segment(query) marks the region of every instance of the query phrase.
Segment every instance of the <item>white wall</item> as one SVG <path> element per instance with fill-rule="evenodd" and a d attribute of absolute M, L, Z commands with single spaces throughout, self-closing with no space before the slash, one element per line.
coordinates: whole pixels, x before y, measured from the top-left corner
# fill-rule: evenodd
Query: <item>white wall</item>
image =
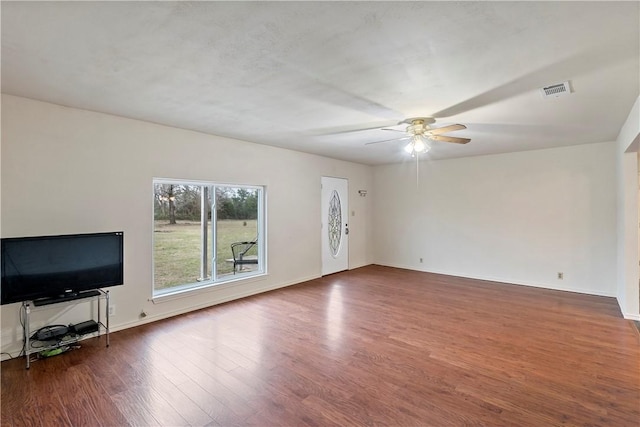
<path fill-rule="evenodd" d="M 415 162 L 375 167 L 374 178 L 375 262 L 386 265 L 467 277 L 611 296 L 616 295 L 616 223 L 615 144 L 611 142 L 536 151 L 448 160 L 420 162 L 420 185 L 416 189 Z M 557 280 L 557 272 L 564 272 L 564 280 Z"/>
<path fill-rule="evenodd" d="M 372 189 L 372 167 L 261 145 L 255 144 L 103 114 L 63 107 L 2 94 L 2 114 L 1 226 L 2 237 L 123 230 L 125 234 L 125 285 L 111 288 L 112 303 L 116 305 L 116 314 L 111 320 L 115 330 L 251 294 L 296 283 L 320 276 L 321 269 L 320 214 L 320 179 L 322 175 L 349 178 L 349 205 L 356 215 L 350 219 L 350 269 L 369 264 L 372 260 L 372 197 L 358 197 L 357 189 Z M 268 276 L 230 285 L 220 285 L 183 297 L 154 303 L 150 301 L 152 282 L 152 177 L 216 181 L 230 183 L 266 185 L 268 201 Z M 20 347 L 18 304 L 1 306 L 2 351 L 17 352 Z M 82 321 L 88 318 L 71 319 L 78 313 L 58 310 L 44 315 L 40 323 Z M 138 317 L 142 309 L 150 315 L 143 320 Z"/>
<path fill-rule="evenodd" d="M 618 274 L 617 297 L 623 314 L 626 318 L 640 320 L 639 272 L 638 227 L 639 222 L 638 213 L 638 147 L 640 143 L 640 96 L 636 101 L 629 115 L 618 136 L 616 143 L 617 179 L 617 223 Z"/>

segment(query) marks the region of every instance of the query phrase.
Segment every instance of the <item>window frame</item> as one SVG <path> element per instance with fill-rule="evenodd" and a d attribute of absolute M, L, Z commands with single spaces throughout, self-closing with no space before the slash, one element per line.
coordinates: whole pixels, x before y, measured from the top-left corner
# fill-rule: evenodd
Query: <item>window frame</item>
<path fill-rule="evenodd" d="M 152 299 L 155 299 L 182 294 L 198 290 L 236 282 L 241 282 L 267 275 L 266 226 L 266 185 L 244 184 L 197 180 L 186 180 L 170 178 L 152 178 L 152 246 L 151 250 L 152 260 Z M 207 187 L 211 189 L 210 203 L 208 207 L 211 211 L 211 227 L 206 231 L 212 242 L 207 242 L 207 258 L 209 278 L 205 280 L 191 282 L 156 290 L 156 264 L 155 247 L 156 243 L 155 190 L 155 185 L 177 185 Z M 226 275 L 218 278 L 217 260 L 217 209 L 215 193 L 218 187 L 230 187 L 236 189 L 242 189 L 257 190 L 257 216 L 256 220 L 258 257 L 258 263 L 255 271 Z M 200 253 L 201 261 L 204 257 L 201 249 Z M 200 237 L 202 243 L 202 231 Z M 200 206 L 201 212 L 204 207 Z"/>

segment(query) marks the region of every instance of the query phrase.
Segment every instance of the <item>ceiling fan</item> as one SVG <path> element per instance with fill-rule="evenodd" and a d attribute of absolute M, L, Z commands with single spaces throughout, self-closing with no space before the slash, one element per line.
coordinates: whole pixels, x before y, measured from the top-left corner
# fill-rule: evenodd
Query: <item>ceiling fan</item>
<path fill-rule="evenodd" d="M 370 142 L 365 144 L 366 145 L 395 141 L 405 140 L 410 139 L 409 143 L 405 146 L 405 150 L 414 157 L 417 154 L 429 152 L 430 148 L 428 140 L 461 144 L 469 143 L 471 139 L 465 138 L 447 136 L 442 134 L 453 131 L 466 129 L 466 126 L 459 124 L 455 124 L 438 128 L 433 128 L 428 125 L 435 123 L 434 117 L 417 117 L 406 119 L 398 123 L 398 125 L 406 124 L 408 125 L 404 131 L 388 128 L 382 128 L 382 130 L 401 132 L 405 132 L 406 136 L 387 140 Z"/>

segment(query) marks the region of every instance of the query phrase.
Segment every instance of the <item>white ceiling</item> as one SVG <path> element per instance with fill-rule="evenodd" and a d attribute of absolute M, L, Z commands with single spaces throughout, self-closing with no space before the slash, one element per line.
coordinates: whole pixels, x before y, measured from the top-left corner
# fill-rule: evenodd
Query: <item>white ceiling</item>
<path fill-rule="evenodd" d="M 401 141 L 368 145 L 364 143 L 392 138 L 397 134 L 379 129 L 339 133 L 393 124 L 410 116 L 436 116 L 436 127 L 461 122 L 469 129 L 448 134 L 473 139 L 467 146 L 434 142 L 429 158 L 438 159 L 518 151 L 614 140 L 639 93 L 640 2 L 124 2 L 2 2 L 2 92 L 55 103 L 369 164 L 392 163 L 406 158 Z M 570 80 L 573 94 L 545 100 L 538 88 Z"/>

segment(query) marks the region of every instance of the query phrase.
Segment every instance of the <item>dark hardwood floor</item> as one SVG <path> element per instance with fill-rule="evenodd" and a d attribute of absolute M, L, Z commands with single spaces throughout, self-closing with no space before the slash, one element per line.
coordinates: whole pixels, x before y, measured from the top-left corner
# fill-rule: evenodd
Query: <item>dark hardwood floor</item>
<path fill-rule="evenodd" d="M 323 426 L 374 425 L 411 426 L 638 426 L 640 418 L 640 335 L 632 322 L 622 319 L 615 299 L 444 276 L 376 266 L 369 266 L 112 334 L 110 348 L 104 348 L 104 338 L 86 340 L 80 349 L 34 363 L 28 372 L 21 358 L 2 363 L 1 414 L 2 426 L 118 426 L 122 425 Z"/>

